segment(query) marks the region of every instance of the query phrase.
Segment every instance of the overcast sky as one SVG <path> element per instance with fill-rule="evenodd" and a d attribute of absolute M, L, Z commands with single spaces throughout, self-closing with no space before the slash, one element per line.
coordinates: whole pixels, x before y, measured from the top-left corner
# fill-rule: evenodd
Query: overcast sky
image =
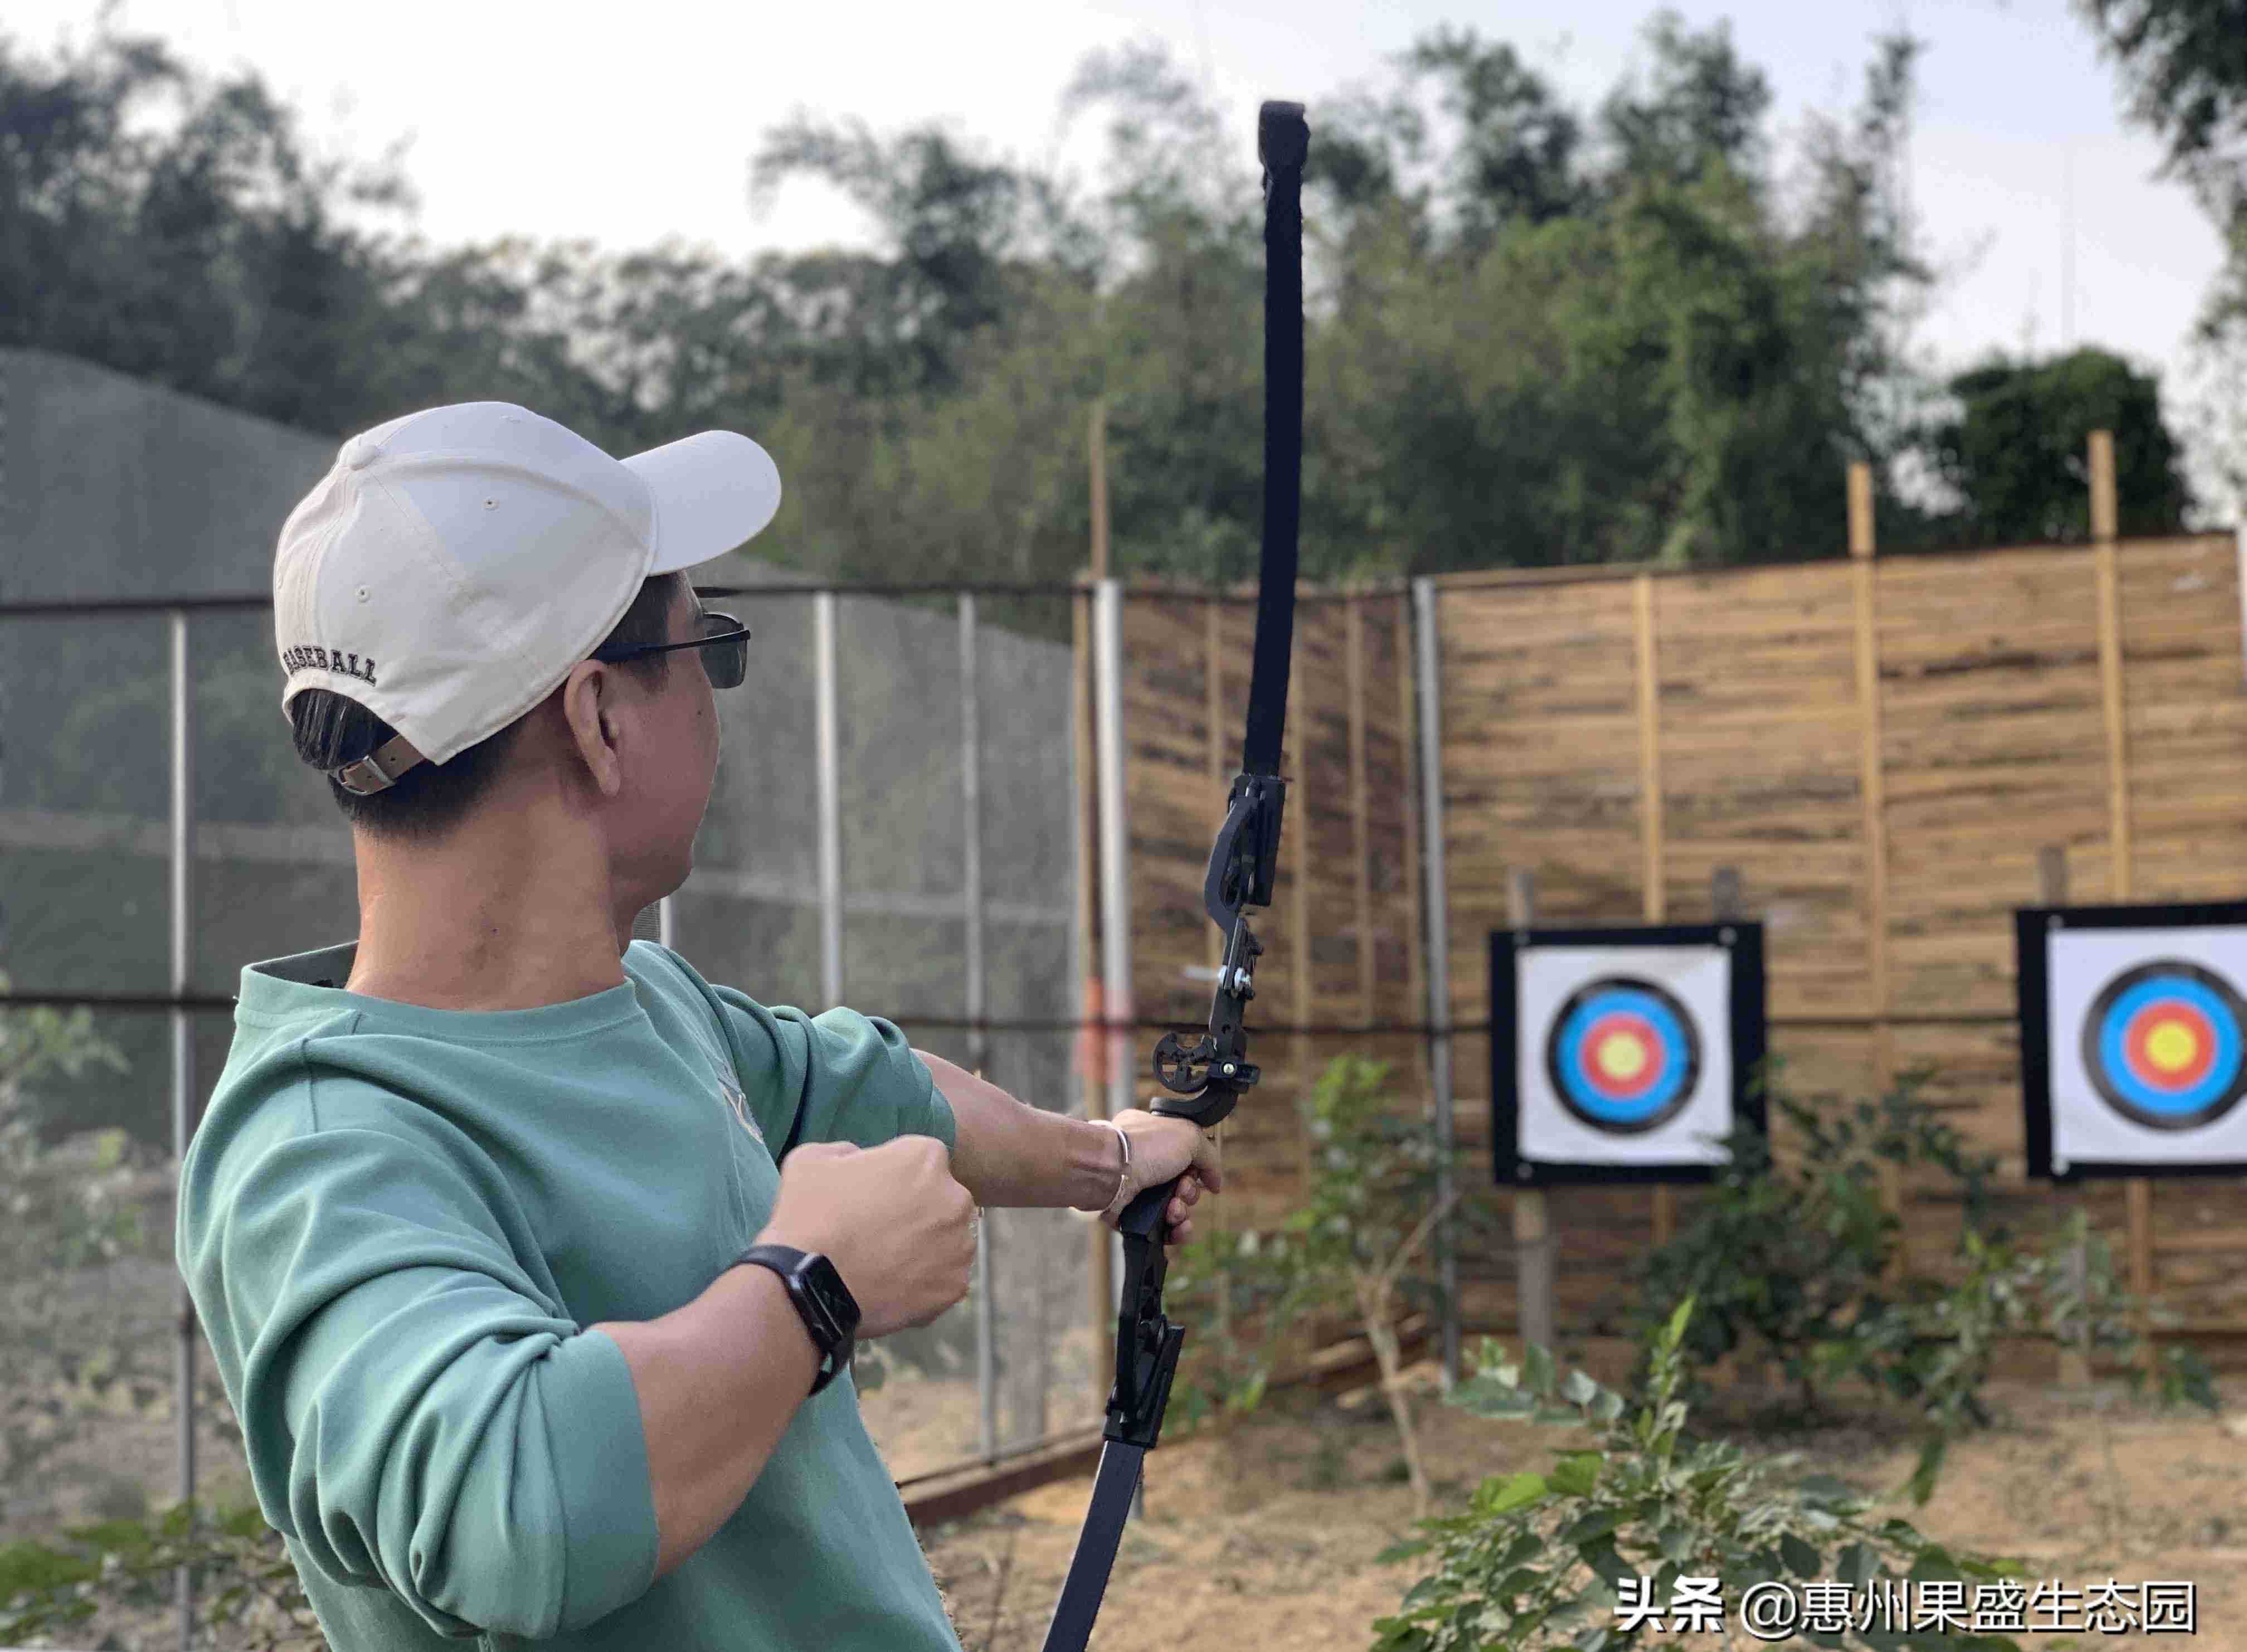
<path fill-rule="evenodd" d="M 1025 160 L 1055 154 L 1059 92 L 1087 51 L 1156 36 L 1209 85 L 1248 156 L 1260 98 L 1319 99 L 1380 72 L 1383 58 L 1438 23 L 1465 24 L 1515 43 L 1573 99 L 1589 101 L 1643 58 L 1639 30 L 1654 8 L 1631 0 L 1573 0 L 1564 7 L 1499 0 L 1389 0 L 1379 7 L 1324 0 L 1000 0 L 949 7 L 877 0 L 801 5 L 395 0 L 369 10 L 284 0 L 124 0 L 122 23 L 161 36 L 204 66 L 254 65 L 302 114 L 316 142 L 368 158 L 409 137 L 407 167 L 424 200 L 422 229 L 441 242 L 515 232 L 634 247 L 676 235 L 734 252 L 865 237 L 850 208 L 811 185 L 795 186 L 761 219 L 748 207 L 747 160 L 761 128 L 796 111 L 861 117 L 884 128 L 939 117 Z M 2219 261 L 2217 237 L 2180 186 L 2155 181 L 2156 146 L 2122 120 L 2116 77 L 2063 0 L 1736 0 L 1677 6 L 1694 24 L 1729 17 L 1740 52 L 1772 78 L 1782 136 L 1809 111 L 1845 112 L 1857 99 L 1873 36 L 1901 21 L 1926 41 L 1910 153 L 1912 188 L 1929 253 L 1949 275 L 1921 338 L 1943 364 L 1962 364 L 1991 348 L 2093 342 L 2170 365 Z M 8 0 L 2 27 L 35 47 L 91 33 L 96 9 L 83 0 Z M 1061 153 L 1089 160 L 1091 133 Z M 2063 275 L 2073 222 L 2072 304 Z"/>

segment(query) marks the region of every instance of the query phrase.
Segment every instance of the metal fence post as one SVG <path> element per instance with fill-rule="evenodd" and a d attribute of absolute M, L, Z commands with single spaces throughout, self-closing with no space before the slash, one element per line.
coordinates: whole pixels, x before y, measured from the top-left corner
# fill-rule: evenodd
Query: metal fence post
<path fill-rule="evenodd" d="M 1435 1120 L 1444 1157 L 1438 1181 L 1438 1199 L 1448 1199 L 1452 1192 L 1454 1132 L 1451 1061 L 1447 908 L 1441 767 L 1440 701 L 1437 590 L 1431 579 L 1420 577 L 1412 584 L 1419 690 L 1418 718 L 1425 922 L 1427 1015 L 1430 1029 L 1430 1069 Z M 1456 1248 L 1449 1217 L 1438 1225 L 1438 1247 L 1444 1303 L 1441 1367 L 1446 1385 L 1458 1381 L 1460 1335 Z"/>
<path fill-rule="evenodd" d="M 170 877 L 170 983 L 175 1000 L 189 992 L 192 957 L 195 705 L 188 613 L 175 608 L 169 612 L 171 683 L 169 868 Z M 183 1274 L 175 1279 L 176 1325 L 175 1380 L 177 1476 L 181 1502 L 191 1504 L 195 1497 L 195 1382 L 197 1329 L 195 1306 Z M 172 1127 L 175 1188 L 195 1123 L 195 1083 L 192 1013 L 176 1004 L 169 1010 L 172 1067 Z M 181 1567 L 174 1577 L 181 1652 L 191 1649 L 195 1625 L 194 1577 L 189 1568 Z"/>
<path fill-rule="evenodd" d="M 842 843 L 839 804 L 839 717 L 837 688 L 837 598 L 833 590 L 822 590 L 814 597 L 819 868 L 822 918 L 822 971 L 823 1009 L 841 1004 L 843 992 L 843 944 Z"/>
<path fill-rule="evenodd" d="M 966 1004 L 969 1068 L 980 1075 L 987 1060 L 987 1041 L 981 1023 L 986 1014 L 982 870 L 980 850 L 980 775 L 977 604 L 973 592 L 961 593 L 959 611 L 962 735 L 963 892 L 966 917 Z M 981 1450 L 987 1462 L 996 1459 L 998 1440 L 994 1259 L 990 1226 L 994 1212 L 984 1212 L 977 1225 L 975 1330 Z"/>

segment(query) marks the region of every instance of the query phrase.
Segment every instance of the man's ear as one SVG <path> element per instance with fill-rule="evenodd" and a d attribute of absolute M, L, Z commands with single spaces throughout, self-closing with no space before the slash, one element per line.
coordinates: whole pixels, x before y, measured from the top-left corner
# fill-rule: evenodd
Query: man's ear
<path fill-rule="evenodd" d="M 622 766 L 617 749 L 616 716 L 620 702 L 620 674 L 603 662 L 587 660 L 575 666 L 557 693 L 562 717 L 573 757 L 604 797 L 615 797 L 623 785 Z"/>

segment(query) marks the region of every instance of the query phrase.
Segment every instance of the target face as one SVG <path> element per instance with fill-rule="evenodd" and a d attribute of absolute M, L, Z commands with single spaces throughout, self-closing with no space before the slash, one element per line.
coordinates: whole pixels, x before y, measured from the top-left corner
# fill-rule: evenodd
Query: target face
<path fill-rule="evenodd" d="M 1492 934 L 1493 1159 L 1496 1176 L 1505 1184 L 1707 1182 L 1728 1158 L 1726 1139 L 1743 1121 L 1760 1124 L 1763 1109 L 1752 1085 L 1764 1048 L 1762 932 L 1755 923 L 1620 929 L 1500 931 Z"/>
<path fill-rule="evenodd" d="M 2247 1007 L 2232 985 L 2214 969 L 2170 958 L 2138 966 L 2116 974 L 2094 999 L 2082 1027 L 2082 1060 L 2093 1086 L 2111 1108 L 2145 1128 L 2167 1130 L 2194 1130 L 2223 1117 L 2247 1091 L 2247 1061 L 2243 1061 L 2243 1029 L 2247 1029 Z"/>
<path fill-rule="evenodd" d="M 1701 1041 L 1691 1014 L 1676 996 L 1651 980 L 1628 976 L 1608 976 L 1588 983 L 1569 997 L 1552 1022 L 1545 1049 L 1547 1072 L 1556 1099 L 1574 1116 L 1596 1130 L 1624 1136 L 1654 1130 L 1677 1115 L 1694 1095 L 1701 1065 Z"/>
<path fill-rule="evenodd" d="M 2237 984 L 2247 980 L 2247 905 L 2041 909 L 2017 913 L 2022 1034 L 2025 1144 L 2030 1173 L 2058 1177 L 2237 1173 L 2247 1160 L 2247 1000 Z"/>

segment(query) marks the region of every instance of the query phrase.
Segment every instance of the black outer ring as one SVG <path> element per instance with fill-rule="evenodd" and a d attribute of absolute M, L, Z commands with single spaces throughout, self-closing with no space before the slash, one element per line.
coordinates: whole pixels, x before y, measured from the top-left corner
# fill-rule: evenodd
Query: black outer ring
<path fill-rule="evenodd" d="M 2129 967 L 2114 976 L 2096 995 L 2084 1018 L 2079 1034 L 2079 1048 L 2086 1072 L 2101 1099 L 2115 1111 L 2141 1128 L 2175 1133 L 2205 1128 L 2227 1115 L 2247 1093 L 2247 1003 L 2224 977 L 2203 966 L 2179 959 L 2157 959 Z M 2113 1004 L 2131 987 L 2155 975 L 2182 976 L 2208 988 L 2221 1000 L 2232 1017 L 2235 1033 L 2243 1048 L 2243 1057 L 2226 1090 L 2216 1100 L 2191 1115 L 2155 1114 L 2143 1109 L 2112 1086 L 2100 1055 L 2100 1033 Z"/>
<path fill-rule="evenodd" d="M 1565 1000 L 1548 1022 L 1544 1061 L 1554 1097 L 1569 1115 L 1602 1134 L 1634 1137 L 1656 1130 L 1674 1118 L 1694 1096 L 1701 1074 L 1702 1056 L 1700 1032 L 1695 1021 L 1675 995 L 1656 983 L 1640 978 L 1617 975 L 1600 977 L 1582 985 Z M 1593 994 L 1624 988 L 1643 991 L 1660 1001 L 1675 1017 L 1686 1039 L 1685 1074 L 1676 1096 L 1658 1111 L 1636 1122 L 1621 1122 L 1590 1113 L 1575 1103 L 1563 1079 L 1559 1042 L 1561 1031 L 1581 1002 Z"/>

